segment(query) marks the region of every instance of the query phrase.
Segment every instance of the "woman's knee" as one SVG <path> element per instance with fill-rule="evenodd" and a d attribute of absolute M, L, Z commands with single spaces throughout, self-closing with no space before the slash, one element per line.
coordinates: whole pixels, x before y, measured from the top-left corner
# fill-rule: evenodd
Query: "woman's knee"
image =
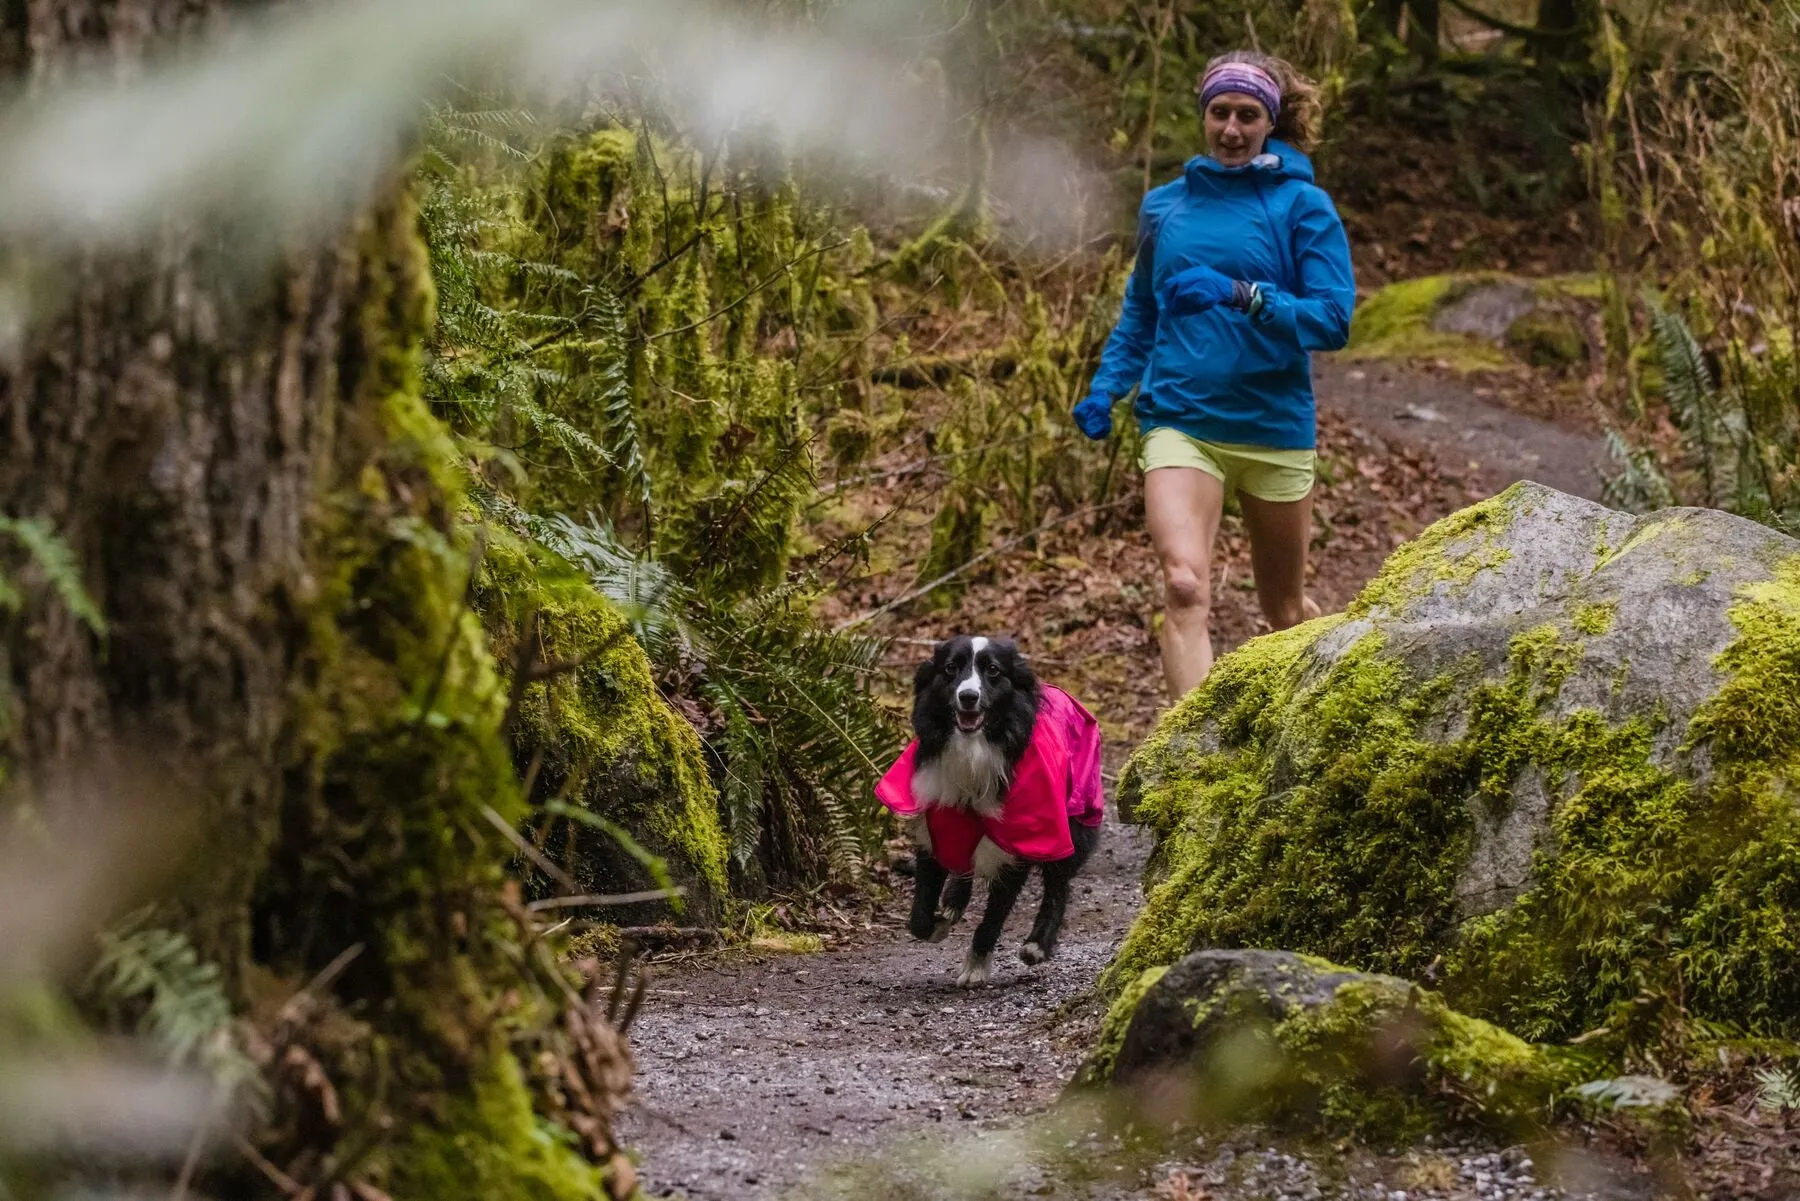
<path fill-rule="evenodd" d="M 1207 572 L 1186 564 L 1172 563 L 1164 565 L 1165 599 L 1168 609 L 1185 612 L 1210 612 L 1211 590 Z"/>

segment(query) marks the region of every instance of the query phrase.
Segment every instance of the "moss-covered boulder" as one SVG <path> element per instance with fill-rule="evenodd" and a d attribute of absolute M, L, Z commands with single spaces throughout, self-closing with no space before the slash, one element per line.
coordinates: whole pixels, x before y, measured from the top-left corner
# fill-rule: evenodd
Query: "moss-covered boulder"
<path fill-rule="evenodd" d="M 1199 948 L 1275 945 L 1417 980 L 1431 968 L 1450 1004 L 1540 1041 L 1591 1030 L 1641 994 L 1675 997 L 1690 1015 L 1791 1037 L 1800 1025 L 1800 748 L 1800 544 L 1755 523 L 1714 511 L 1674 510 L 1633 517 L 1531 483 L 1444 519 L 1398 552 L 1346 612 L 1247 643 L 1170 713 L 1126 768 L 1121 800 L 1157 834 L 1146 906 L 1104 980 L 1111 993 Z"/>
<path fill-rule="evenodd" d="M 686 893 L 680 910 L 688 921 L 716 922 L 729 900 L 726 841 L 716 795 L 695 729 L 665 701 L 624 613 L 597 590 L 585 575 L 549 550 L 502 531 L 493 531 L 476 582 L 475 599 L 513 702 L 511 729 L 520 774 L 533 784 L 533 800 L 554 810 L 540 819 L 539 840 L 581 890 L 594 893 L 627 893 L 655 889 L 667 880 Z M 608 916 L 624 924 L 662 920 L 672 912 L 666 900 L 610 909 Z"/>
<path fill-rule="evenodd" d="M 1522 1130 L 1551 1117 L 1570 1080 L 1555 1057 L 1485 1022 L 1456 1013 L 1437 995 L 1390 976 L 1352 972 L 1324 961 L 1278 950 L 1196 951 L 1166 969 L 1149 969 L 1138 999 L 1083 1068 L 1084 1081 L 1122 1086 L 1152 1118 L 1273 1122 L 1326 1128 L 1400 1141 L 1453 1122 Z"/>
<path fill-rule="evenodd" d="M 1345 357 L 1435 361 L 1464 372 L 1516 369 L 1522 365 L 1561 370 L 1583 363 L 1589 353 L 1585 317 L 1596 309 L 1601 296 L 1597 279 L 1581 276 L 1530 279 L 1489 272 L 1430 276 L 1391 283 L 1358 304 Z"/>

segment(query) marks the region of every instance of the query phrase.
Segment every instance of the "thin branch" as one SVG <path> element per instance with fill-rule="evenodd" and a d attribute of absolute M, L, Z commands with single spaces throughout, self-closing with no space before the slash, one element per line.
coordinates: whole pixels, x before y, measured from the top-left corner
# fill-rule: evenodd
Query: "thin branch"
<path fill-rule="evenodd" d="M 282 1171 L 264 1156 L 246 1139 L 241 1135 L 234 1135 L 234 1142 L 239 1153 L 285 1195 L 289 1197 L 297 1197 L 304 1191 L 299 1183 Z"/>
<path fill-rule="evenodd" d="M 1077 518 L 1124 505 L 1134 498 L 1124 497 L 1106 504 L 1085 506 L 1042 523 L 1030 530 L 977 555 L 958 567 L 923 585 L 865 614 L 842 623 L 834 628 L 834 633 L 842 633 L 865 624 L 931 592 L 957 578 L 981 563 L 1016 547 L 1045 532 Z"/>
<path fill-rule="evenodd" d="M 365 943 L 357 942 L 342 951 L 287 1001 L 277 1015 L 278 1023 L 289 1023 L 299 1019 L 303 1002 L 321 992 L 365 949 Z"/>
<path fill-rule="evenodd" d="M 621 894 L 590 894 L 547 898 L 529 903 L 526 908 L 529 913 L 560 908 L 620 906 L 681 897 L 686 895 L 686 887 L 679 886 L 671 888 L 647 890 Z"/>
<path fill-rule="evenodd" d="M 813 248 L 776 268 L 770 275 L 724 306 L 689 324 L 656 333 L 645 340 L 653 341 L 691 331 L 707 324 L 731 311 L 787 274 L 794 267 L 810 258 L 822 255 L 847 244 L 850 239 L 844 239 L 834 243 Z"/>
<path fill-rule="evenodd" d="M 526 839 L 492 807 L 484 804 L 482 810 L 483 816 L 541 870 L 570 892 L 574 892 L 580 887 L 572 878 Z"/>

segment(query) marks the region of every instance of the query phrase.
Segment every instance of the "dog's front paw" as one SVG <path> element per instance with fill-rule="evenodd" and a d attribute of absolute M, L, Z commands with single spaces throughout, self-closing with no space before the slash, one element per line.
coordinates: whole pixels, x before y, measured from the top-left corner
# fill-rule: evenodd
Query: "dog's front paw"
<path fill-rule="evenodd" d="M 928 941 L 935 943 L 943 941 L 951 932 L 953 928 L 961 919 L 963 915 L 963 910 L 940 910 L 937 915 L 935 926 L 928 937 Z"/>
<path fill-rule="evenodd" d="M 1025 964 L 1034 966 L 1045 962 L 1050 956 L 1034 941 L 1028 941 L 1020 948 L 1019 957 Z"/>
<path fill-rule="evenodd" d="M 966 959 L 964 968 L 957 980 L 958 987 L 976 987 L 987 983 L 991 973 L 989 958 L 971 949 Z"/>

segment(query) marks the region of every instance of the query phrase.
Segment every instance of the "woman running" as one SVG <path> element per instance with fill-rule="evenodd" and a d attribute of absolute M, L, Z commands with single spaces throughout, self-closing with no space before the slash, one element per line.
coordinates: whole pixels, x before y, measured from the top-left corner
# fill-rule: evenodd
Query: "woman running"
<path fill-rule="evenodd" d="M 1176 700 L 1207 677 L 1214 659 L 1209 632 L 1213 548 L 1228 490 L 1237 493 L 1251 545 L 1253 574 L 1262 611 L 1273 629 L 1285 629 L 1319 613 L 1304 589 L 1315 467 L 1315 413 L 1310 352 L 1342 348 L 1348 337 L 1355 289 L 1346 235 L 1332 201 L 1317 185 L 1304 148 L 1313 145 L 1321 112 L 1317 88 L 1286 61 L 1243 50 L 1213 60 L 1196 83 L 1208 150 L 1187 162 L 1182 177 L 1150 191 L 1140 207 L 1136 262 L 1118 321 L 1086 398 L 1073 409 L 1078 426 L 1092 440 L 1110 436 L 1113 404 L 1136 387 L 1148 528 L 1160 559 L 1165 586 L 1162 656 L 1167 684 Z"/>

